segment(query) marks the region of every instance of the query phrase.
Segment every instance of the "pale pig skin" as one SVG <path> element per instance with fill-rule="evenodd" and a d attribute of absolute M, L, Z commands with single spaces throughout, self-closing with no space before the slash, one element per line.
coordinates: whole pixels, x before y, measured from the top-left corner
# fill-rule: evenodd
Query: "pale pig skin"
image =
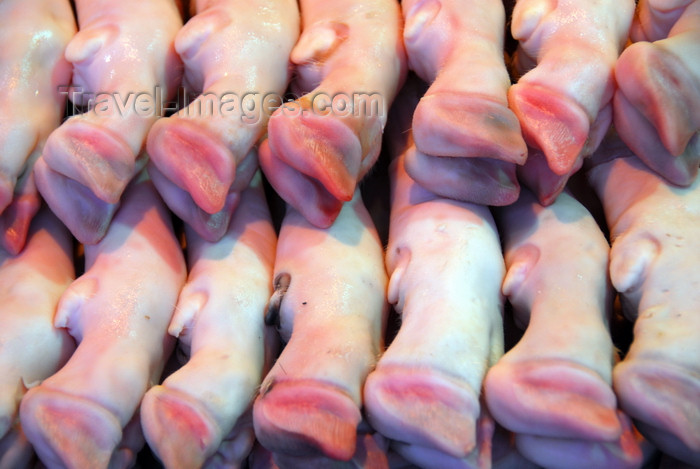
<path fill-rule="evenodd" d="M 251 186 L 241 194 L 241 202 L 224 237 L 216 243 L 206 242 L 192 230 L 187 230 L 188 254 L 190 265 L 189 277 L 181 293 L 168 332 L 180 340 L 179 345 L 190 359 L 160 385 L 152 388 L 145 395 L 141 405 L 141 420 L 146 440 L 166 467 L 187 469 L 197 467 L 238 467 L 251 450 L 254 438 L 250 406 L 262 380 L 266 359 L 264 338 L 266 334 L 264 319 L 265 308 L 272 292 L 272 271 L 275 253 L 276 237 L 263 192 L 259 174 Z"/>
<path fill-rule="evenodd" d="M 519 173 L 520 180 L 533 190 L 543 204 L 550 204 L 563 189 L 568 178 L 581 167 L 583 158 L 593 152 L 605 134 L 612 120 L 612 100 L 615 87 L 613 70 L 617 59 L 627 39 L 635 5 L 633 0 L 607 0 L 595 2 L 581 2 L 574 0 L 518 0 L 515 5 L 512 16 L 511 33 L 520 42 L 515 55 L 515 68 L 521 76 L 508 92 L 508 103 L 519 119 L 526 142 L 539 157 L 529 159 Z"/>
<path fill-rule="evenodd" d="M 143 395 L 150 386 L 159 381 L 164 364 L 174 345 L 174 339 L 166 333 L 178 295 L 185 279 L 186 270 L 181 248 L 172 231 L 169 215 L 149 180 L 137 180 L 127 188 L 122 207 L 104 238 L 98 244 L 85 246 L 86 272 L 69 286 L 61 298 L 54 320 L 56 326 L 66 328 L 80 345 L 62 369 L 26 393 L 20 408 L 21 424 L 43 463 L 50 467 L 85 468 L 127 467 L 134 463 L 136 453 L 144 443 L 136 411 Z"/>
<path fill-rule="evenodd" d="M 498 361 L 503 352 L 503 333 L 502 322 L 503 300 L 500 289 L 505 269 L 497 230 L 487 207 L 442 198 L 426 190 L 410 178 L 404 166 L 409 154 L 417 149 L 408 143 L 406 148 L 400 148 L 390 168 L 392 187 L 391 221 L 386 263 L 390 275 L 388 298 L 401 315 L 402 322 L 398 333 L 367 380 L 364 391 L 366 416 L 371 425 L 391 440 L 391 448 L 418 466 L 454 468 L 489 467 L 491 459 L 490 444 L 494 428 L 492 420 L 485 416 L 480 405 L 480 391 L 487 369 Z"/>
<path fill-rule="evenodd" d="M 697 177 L 700 157 L 700 0 L 641 0 L 639 4 L 631 32 L 631 39 L 636 42 L 624 50 L 615 66 L 615 77 L 618 85 L 614 99 L 614 121 L 621 138 L 649 167 L 674 184 L 687 186 Z"/>
<path fill-rule="evenodd" d="M 65 57 L 73 66 L 73 86 L 84 93 L 96 93 L 94 110 L 70 118 L 50 135 L 35 168 L 38 189 L 51 208 L 79 241 L 89 244 L 97 243 L 104 235 L 118 207 L 123 190 L 146 161 L 142 152 L 149 129 L 159 116 L 160 109 L 156 101 L 166 101 L 172 98 L 180 81 L 181 65 L 173 45 L 176 33 L 183 26 L 180 12 L 174 0 L 77 0 L 76 5 L 80 30 L 66 47 Z M 68 96 L 83 104 L 88 94 Z M 140 101 L 136 96 L 144 92 Z"/>
<path fill-rule="evenodd" d="M 282 97 L 286 88 L 290 73 L 289 55 L 299 36 L 299 10 L 294 0 L 260 0 L 244 2 L 229 0 L 198 0 L 196 4 L 196 15 L 185 24 L 175 38 L 175 47 L 184 64 L 184 86 L 191 92 L 203 94 L 175 115 L 157 121 L 148 135 L 149 171 L 161 194 L 172 210 L 206 240 L 213 242 L 224 236 L 233 213 L 258 166 L 256 143 L 265 131 L 271 107 L 281 105 L 278 101 L 269 102 L 264 97 Z M 253 104 L 252 110 L 241 108 Z"/>
<path fill-rule="evenodd" d="M 282 339 L 288 342 L 273 367 L 264 379 L 254 406 L 253 413 L 256 436 L 263 446 L 282 457 L 291 456 L 310 462 L 322 458 L 349 461 L 356 451 L 358 425 L 361 421 L 362 387 L 382 350 L 385 324 L 388 307 L 385 296 L 387 280 L 380 241 L 358 190 L 352 200 L 346 203 L 330 228 L 320 229 L 313 226 L 296 210 L 289 206 L 280 231 L 274 269 L 276 290 L 270 302 L 267 322 L 278 322 Z"/>
<path fill-rule="evenodd" d="M 695 466 L 700 465 L 700 377 L 700 317 L 698 313 L 700 274 L 700 179 L 685 188 L 674 187 L 650 170 L 619 141 L 612 141 L 597 152 L 604 162 L 589 171 L 588 176 L 603 204 L 612 239 L 610 274 L 615 289 L 621 293 L 624 314 L 634 321 L 634 338 L 626 357 L 613 369 L 613 383 L 622 409 L 632 417 L 640 431 L 665 453 Z"/>
<path fill-rule="evenodd" d="M 60 124 L 63 115 L 66 96 L 59 93 L 59 86 L 69 84 L 71 75 L 71 67 L 64 57 L 65 47 L 77 31 L 71 6 L 68 0 L 5 0 L 0 5 L 0 110 L 0 217 L 0 244 L 11 253 L 18 253 L 24 245 L 32 218 L 40 208 L 40 201 L 32 173 L 32 167 L 39 156 L 50 133 Z"/>
<path fill-rule="evenodd" d="M 301 0 L 300 4 L 302 24 L 302 33 L 290 56 L 297 75 L 292 83 L 294 91 L 304 95 L 275 111 L 269 120 L 268 137 L 261 145 L 259 155 L 261 167 L 278 194 L 316 227 L 328 228 L 340 211 L 343 203 L 352 199 L 357 184 L 375 163 L 380 151 L 382 133 L 390 106 L 406 73 L 406 61 L 401 32 L 402 21 L 400 7 L 394 0 L 340 0 L 329 2 L 322 0 Z M 349 107 L 342 109 L 343 95 L 350 100 Z M 331 99 L 340 95 L 333 110 Z"/>
<path fill-rule="evenodd" d="M 518 198 L 519 184 L 516 177 L 516 165 L 525 163 L 527 150 L 516 115 L 508 108 L 507 92 L 511 84 L 503 56 L 505 17 L 504 7 L 500 0 L 411 0 L 400 3 L 406 20 L 404 35 L 409 67 L 431 85 L 417 106 L 413 120 L 413 132 L 417 149 L 406 156 L 406 171 L 420 184 L 441 196 L 487 205 L 506 205 Z"/>
<path fill-rule="evenodd" d="M 517 448 L 526 457 L 541 466 L 549 468 L 585 468 L 592 467 L 633 468 L 641 465 L 642 453 L 629 418 L 617 410 L 617 401 L 612 388 L 612 370 L 615 357 L 608 322 L 612 307 L 613 293 L 608 274 L 608 242 L 591 214 L 567 192 L 561 193 L 551 206 L 542 206 L 531 192 L 523 190 L 516 204 L 496 210 L 497 219 L 503 240 L 507 271 L 502 288 L 513 307 L 516 323 L 526 328 L 523 337 L 489 372 L 484 383 L 486 402 L 495 420 L 514 433 Z"/>
<path fill-rule="evenodd" d="M 20 467 L 32 457 L 33 451 L 27 442 L 19 424 L 19 404 L 27 387 L 34 386 L 60 369 L 75 350 L 75 342 L 66 330 L 54 327 L 53 320 L 57 305 L 62 294 L 75 277 L 73 260 L 72 241 L 67 230 L 48 209 L 43 209 L 34 217 L 25 247 L 19 255 L 12 255 L 0 249 L 0 377 L 0 468 L 7 469 Z"/>

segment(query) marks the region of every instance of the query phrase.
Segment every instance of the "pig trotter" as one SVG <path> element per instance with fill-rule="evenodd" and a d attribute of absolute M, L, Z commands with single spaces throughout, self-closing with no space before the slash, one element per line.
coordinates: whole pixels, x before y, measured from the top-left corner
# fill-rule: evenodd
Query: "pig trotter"
<path fill-rule="evenodd" d="M 274 452 L 303 456 L 319 452 L 334 459 L 349 461 L 355 452 L 357 427 L 361 420 L 360 411 L 353 400 L 333 386 L 323 385 L 317 382 L 307 382 L 300 380 L 278 382 L 273 386 L 264 386 L 265 393 L 260 395 L 254 407 L 254 420 L 256 436 L 264 447 Z"/>

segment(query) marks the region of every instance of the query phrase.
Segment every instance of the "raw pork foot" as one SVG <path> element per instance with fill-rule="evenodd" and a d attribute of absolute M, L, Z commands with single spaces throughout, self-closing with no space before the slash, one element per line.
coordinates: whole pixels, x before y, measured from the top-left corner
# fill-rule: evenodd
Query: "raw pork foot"
<path fill-rule="evenodd" d="M 485 395 L 489 410 L 498 422 L 516 435 L 516 446 L 525 457 L 544 467 L 609 467 L 630 468 L 639 466 L 642 457 L 629 419 L 617 410 L 617 401 L 612 389 L 613 346 L 607 327 L 607 318 L 611 310 L 612 289 L 608 277 L 608 243 L 593 218 L 581 204 L 564 191 L 548 208 L 540 205 L 532 193 L 523 190 L 519 201 L 496 212 L 504 242 L 507 271 L 502 290 L 513 305 L 518 324 L 528 324 L 523 337 L 488 373 L 484 383 Z M 573 263 L 569 257 L 572 250 L 580 255 Z M 556 283 L 557 288 L 546 287 Z"/>
<path fill-rule="evenodd" d="M 623 51 L 615 66 L 615 75 L 618 86 L 614 99 L 616 128 L 621 138 L 649 167 L 674 184 L 687 186 L 696 178 L 700 161 L 700 65 L 697 59 L 700 55 L 700 1 L 679 2 L 676 11 L 664 11 L 661 16 L 678 18 L 669 29 L 667 38 L 643 37 Z M 647 14 L 654 11 L 654 7 L 648 2 L 641 2 L 639 7 L 642 23 Z M 649 30 L 659 28 L 655 21 L 641 25 Z"/>
<path fill-rule="evenodd" d="M 441 196 L 485 205 L 505 205 L 517 200 L 519 187 L 515 174 L 516 164 L 523 164 L 528 154 L 518 119 L 508 107 L 507 91 L 511 84 L 503 58 L 503 46 L 505 19 L 504 8 L 500 1 L 408 1 L 401 2 L 405 18 L 404 39 L 410 68 L 430 85 L 415 109 L 412 128 L 417 150 L 406 161 L 406 170 L 423 187 Z"/>
<path fill-rule="evenodd" d="M 390 106 L 405 75 L 406 63 L 401 36 L 401 7 L 392 0 L 339 0 L 329 3 L 318 0 L 302 0 L 299 5 L 302 12 L 302 33 L 290 56 L 296 67 L 296 78 L 292 84 L 292 90 L 303 94 L 297 99 L 285 104 L 274 112 L 269 121 L 268 138 L 260 148 L 260 164 L 268 179 L 279 195 L 297 210 L 313 225 L 322 228 L 330 227 L 345 203 L 351 200 L 358 183 L 375 163 L 380 152 L 382 133 Z"/>
<path fill-rule="evenodd" d="M 67 363 L 57 372 L 27 392 L 20 405 L 20 417 L 23 429 L 43 463 L 48 466 L 118 468 L 130 466 L 144 443 L 137 409 L 143 395 L 151 384 L 158 381 L 175 341 L 166 332 L 178 294 L 184 282 L 186 271 L 181 249 L 170 227 L 170 217 L 150 181 L 136 179 L 125 191 L 123 205 L 103 239 L 85 249 L 86 272 L 70 285 L 61 298 L 54 317 L 54 326 L 66 328 L 79 344 Z"/>
<path fill-rule="evenodd" d="M 183 366 L 147 392 L 141 403 L 141 419 L 146 441 L 167 468 L 239 466 L 253 447 L 254 435 L 250 407 L 265 370 L 271 366 L 265 363 L 265 328 L 263 318 L 266 304 L 271 294 L 272 274 L 276 237 L 262 188 L 262 180 L 259 175 L 254 178 L 251 187 L 241 193 L 242 200 L 223 238 L 215 243 L 207 242 L 191 229 L 186 230 L 190 271 L 187 283 L 180 294 L 175 313 L 169 327 L 169 333 L 180 340 L 179 346 L 189 358 Z"/>
<path fill-rule="evenodd" d="M 543 203 L 550 202 L 563 187 L 568 176 L 581 166 L 582 160 L 593 152 L 609 127 L 613 116 L 610 108 L 615 88 L 614 65 L 627 39 L 635 4 L 633 0 L 592 2 L 583 3 L 570 0 L 518 0 L 513 10 L 511 28 L 513 37 L 519 41 L 513 64 L 520 78 L 508 91 L 508 104 L 519 120 L 526 143 L 544 154 L 550 171 L 544 171 L 543 181 L 529 185 Z M 536 179 L 538 175 L 531 171 L 528 180 Z"/>
<path fill-rule="evenodd" d="M 278 323 L 282 339 L 288 342 L 274 366 L 264 379 L 253 409 L 255 432 L 260 443 L 271 452 L 298 457 L 324 457 L 346 461 L 351 459 L 356 450 L 357 427 L 361 420 L 362 386 L 383 347 L 383 334 L 388 307 L 385 298 L 386 280 L 381 243 L 357 189 L 352 201 L 345 204 L 331 227 L 323 230 L 314 227 L 297 211 L 289 206 L 280 233 L 275 264 L 275 288 L 266 319 L 267 323 Z"/>
<path fill-rule="evenodd" d="M 176 36 L 175 47 L 185 66 L 184 83 L 189 92 L 200 94 L 189 105 L 171 117 L 157 121 L 148 134 L 148 148 L 151 166 L 149 170 L 159 191 L 170 208 L 205 239 L 214 242 L 223 237 L 240 198 L 240 193 L 247 188 L 258 166 L 257 153 L 252 147 L 265 131 L 270 106 L 280 105 L 279 101 L 265 102 L 266 95 L 276 99 L 284 93 L 289 77 L 289 55 L 299 35 L 299 14 L 296 0 L 272 1 L 198 0 L 196 4 L 197 14 L 189 20 Z"/>
<path fill-rule="evenodd" d="M 626 356 L 613 370 L 613 384 L 622 409 L 633 418 L 638 429 L 665 453 L 693 465 L 700 465 L 700 366 L 697 359 L 700 354 L 700 317 L 698 313 L 700 272 L 697 268 L 700 259 L 700 180 L 696 179 L 689 187 L 679 188 L 671 185 L 647 168 L 619 141 L 609 141 L 598 152 L 603 162 L 590 170 L 588 176 L 602 201 L 612 240 L 610 269 L 613 286 L 621 293 L 624 314 L 635 321 L 633 341 Z"/>
<path fill-rule="evenodd" d="M 407 1 L 401 2 L 405 18 L 404 38 L 410 68 L 431 85 L 418 104 L 413 119 L 413 131 L 416 147 L 423 153 L 438 156 L 493 158 L 522 165 L 527 155 L 518 120 L 509 108 L 506 95 L 510 82 L 503 57 L 505 14 L 501 1 Z"/>
<path fill-rule="evenodd" d="M 494 222 L 487 208 L 439 197 L 425 189 L 410 178 L 403 164 L 415 147 L 410 144 L 410 133 L 402 132 L 398 125 L 390 125 L 389 139 L 395 159 L 391 162 L 392 201 L 389 240 L 386 261 L 390 274 L 388 297 L 401 315 L 402 322 L 397 335 L 367 380 L 364 391 L 366 416 L 370 424 L 386 437 L 392 439 L 391 447 L 407 459 L 423 466 L 433 457 L 452 467 L 467 467 L 488 462 L 491 426 L 485 425 L 479 398 L 482 381 L 488 367 L 496 362 L 503 352 L 501 284 L 505 270 L 498 236 Z M 405 114 L 394 122 L 407 121 Z"/>
<path fill-rule="evenodd" d="M 103 238 L 119 206 L 120 198 L 127 185 L 143 166 L 147 159 L 143 151 L 148 131 L 163 110 L 160 104 L 174 97 L 181 75 L 179 59 L 173 47 L 174 36 L 183 25 L 178 1 L 172 0 L 154 0 L 147 2 L 131 0 L 75 0 L 79 30 L 66 48 L 65 57 L 73 66 L 73 80 L 69 94 L 75 104 L 89 107 L 84 113 L 70 117 L 49 136 L 36 169 L 38 188 L 46 202 L 78 240 L 86 244 L 94 244 Z"/>

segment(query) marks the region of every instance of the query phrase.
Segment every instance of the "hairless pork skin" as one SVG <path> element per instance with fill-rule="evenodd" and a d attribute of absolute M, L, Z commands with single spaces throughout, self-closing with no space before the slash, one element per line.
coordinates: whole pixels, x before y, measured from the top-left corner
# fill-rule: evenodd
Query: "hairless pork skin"
<path fill-rule="evenodd" d="M 261 145 L 259 155 L 261 166 L 266 176 L 279 195 L 314 225 L 321 228 L 329 227 L 340 211 L 343 203 L 352 199 L 357 184 L 375 163 L 380 152 L 382 134 L 390 105 L 404 77 L 406 61 L 401 32 L 402 21 L 400 7 L 395 0 L 300 0 L 302 33 L 291 54 L 291 60 L 295 67 L 296 76 L 292 83 L 294 91 L 304 95 L 276 110 L 269 120 L 268 137 Z"/>
<path fill-rule="evenodd" d="M 50 133 L 60 124 L 64 111 L 66 96 L 59 92 L 59 86 L 70 83 L 71 67 L 64 57 L 65 48 L 76 32 L 76 26 L 69 0 L 4 0 L 0 5 L 0 111 L 0 245 L 12 253 L 18 253 L 24 245 L 31 220 L 39 208 L 40 202 L 32 171 L 33 164 L 39 156 Z"/>
<path fill-rule="evenodd" d="M 405 166 L 411 177 L 424 187 L 441 196 L 486 205 L 506 205 L 518 198 L 519 184 L 516 177 L 516 166 L 525 162 L 527 150 L 516 115 L 508 108 L 507 92 L 511 84 L 503 56 L 505 17 L 504 7 L 500 0 L 408 0 L 401 3 L 406 22 L 404 36 L 409 68 L 431 85 L 417 106 L 413 119 L 413 133 L 417 150 L 406 154 Z"/>
<path fill-rule="evenodd" d="M 238 204 L 241 192 L 246 188 L 258 167 L 257 150 L 254 145 L 265 131 L 271 106 L 279 106 L 290 76 L 289 55 L 299 36 L 299 12 L 295 0 L 259 0 L 251 1 L 217 0 L 197 0 L 196 15 L 187 22 L 175 38 L 175 47 L 185 66 L 184 85 L 190 92 L 201 93 L 194 101 L 174 115 L 155 123 L 148 136 L 149 170 L 156 186 L 170 208 L 202 237 L 212 243 L 225 235 L 233 212 Z"/>
<path fill-rule="evenodd" d="M 627 39 L 635 5 L 633 0 L 578 1 L 574 0 L 517 0 L 512 15 L 511 30 L 513 37 L 519 41 L 514 63 L 519 79 L 508 91 L 508 102 L 520 121 L 525 140 L 535 153 L 540 152 L 544 158 L 529 159 L 518 175 L 522 183 L 532 189 L 543 204 L 551 204 L 564 187 L 567 179 L 581 167 L 583 158 L 591 154 L 600 143 L 612 120 L 612 101 L 614 90 L 614 69 L 615 63 Z"/>
<path fill-rule="evenodd" d="M 122 208 L 117 214 L 106 235 L 99 243 L 85 246 L 86 272 L 68 287 L 59 302 L 54 321 L 56 326 L 65 327 L 78 343 L 77 349 L 62 369 L 27 392 L 19 408 L 22 427 L 43 463 L 49 467 L 90 468 L 129 467 L 144 443 L 137 410 L 142 397 L 148 388 L 159 381 L 166 360 L 172 350 L 175 340 L 166 333 L 178 295 L 185 281 L 186 270 L 181 248 L 170 227 L 170 216 L 149 180 L 138 176 L 125 191 Z"/>
<path fill-rule="evenodd" d="M 21 461 L 33 457 L 33 452 L 19 425 L 19 403 L 27 387 L 34 386 L 57 371 L 68 360 L 75 348 L 75 342 L 66 330 L 55 327 L 53 323 L 54 315 L 60 297 L 75 277 L 72 244 L 68 231 L 48 209 L 43 209 L 34 217 L 25 247 L 19 255 L 11 255 L 0 248 L 0 469 L 11 469 L 25 467 Z"/>
<path fill-rule="evenodd" d="M 652 169 L 674 184 L 687 186 L 696 178 L 700 161 L 700 0 L 640 0 L 631 33 L 632 44 L 623 51 L 615 66 L 615 77 L 618 85 L 614 99 L 614 118 L 615 126 L 622 140 Z"/>
<path fill-rule="evenodd" d="M 546 468 L 633 468 L 641 466 L 642 454 L 630 419 L 617 409 L 617 401 L 612 388 L 612 370 L 615 357 L 608 322 L 612 308 L 613 293 L 608 274 L 608 242 L 590 213 L 567 192 L 562 192 L 550 206 L 542 206 L 531 192 L 523 190 L 516 204 L 496 209 L 496 217 L 503 240 L 507 271 L 502 289 L 512 305 L 517 323 L 526 327 L 523 337 L 487 374 L 484 385 L 486 401 L 493 416 L 502 425 L 514 433 L 518 450 L 529 459 Z"/>
<path fill-rule="evenodd" d="M 387 279 L 381 244 L 358 190 L 352 200 L 344 204 L 331 227 L 323 230 L 312 225 L 296 210 L 289 205 L 280 232 L 275 262 L 275 287 L 266 318 L 267 323 L 278 323 L 281 336 L 287 344 L 263 382 L 253 408 L 255 432 L 260 443 L 282 459 L 292 457 L 298 465 L 291 467 L 311 467 L 327 458 L 349 461 L 356 452 L 358 426 L 361 420 L 362 388 L 366 378 L 384 347 L 383 339 L 387 313 L 386 290 Z"/>
<path fill-rule="evenodd" d="M 93 245 L 103 237 L 118 207 L 122 193 L 129 182 L 145 163 L 146 157 L 142 152 L 148 131 L 160 114 L 160 103 L 173 98 L 181 77 L 181 65 L 173 45 L 176 33 L 182 26 L 182 18 L 175 0 L 75 0 L 80 30 L 66 47 L 65 57 L 73 66 L 72 88 L 68 89 L 69 82 L 63 84 L 70 98 L 79 105 L 88 105 L 92 96 L 92 108 L 67 120 L 50 135 L 35 168 L 36 184 L 41 194 L 53 211 L 66 225 L 78 240 Z"/>
<path fill-rule="evenodd" d="M 181 293 L 168 332 L 177 338 L 188 360 L 182 367 L 146 393 L 141 404 L 141 421 L 146 440 L 165 466 L 171 469 L 203 467 L 238 467 L 252 449 L 254 438 L 250 407 L 261 382 L 264 370 L 270 368 L 265 363 L 265 332 L 264 317 L 265 307 L 272 292 L 272 271 L 275 254 L 276 236 L 262 188 L 262 180 L 259 175 L 254 178 L 250 187 L 241 193 L 241 201 L 223 238 L 215 243 L 206 242 L 192 229 L 187 230 L 188 255 L 190 263 L 189 277 Z"/>
<path fill-rule="evenodd" d="M 602 202 L 612 241 L 610 272 L 612 283 L 621 296 L 623 311 L 634 322 L 634 338 L 626 357 L 613 368 L 613 384 L 622 409 L 631 416 L 640 432 L 664 452 L 691 465 L 700 466 L 700 316 L 698 309 L 700 301 L 700 180 L 696 179 L 689 187 L 681 188 L 675 187 L 649 169 L 619 140 L 605 141 L 594 158 L 598 164 L 588 171 L 587 175 Z"/>
<path fill-rule="evenodd" d="M 488 208 L 437 196 L 411 179 L 403 165 L 411 152 L 416 151 L 410 130 L 412 111 L 420 96 L 410 94 L 413 82 L 409 82 L 402 91 L 392 112 L 386 140 L 393 158 L 390 168 L 392 195 L 389 240 L 385 260 L 390 276 L 387 297 L 401 315 L 401 325 L 398 333 L 367 379 L 364 391 L 366 417 L 370 424 L 391 441 L 391 449 L 422 467 L 468 468 L 489 466 L 491 458 L 490 448 L 494 425 L 480 403 L 480 392 L 485 371 L 503 355 L 502 298 L 500 289 L 505 269 L 497 231 Z"/>

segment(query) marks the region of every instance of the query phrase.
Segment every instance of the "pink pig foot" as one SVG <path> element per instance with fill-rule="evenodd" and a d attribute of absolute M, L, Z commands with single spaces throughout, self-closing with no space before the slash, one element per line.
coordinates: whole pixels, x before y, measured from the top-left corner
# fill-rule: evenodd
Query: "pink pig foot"
<path fill-rule="evenodd" d="M 674 184 L 687 186 L 696 178 L 700 161 L 700 137 L 698 131 L 700 127 L 700 84 L 689 72 L 680 59 L 661 45 L 641 42 L 632 45 L 624 51 L 617 63 L 615 73 L 619 87 L 614 97 L 615 126 L 620 136 L 633 152 L 653 170 Z"/>
<path fill-rule="evenodd" d="M 226 196 L 235 178 L 236 166 L 233 154 L 219 139 L 202 126 L 191 123 L 185 119 L 171 119 L 158 120 L 153 126 L 148 137 L 148 150 L 151 160 L 162 174 L 179 187 L 187 191 L 197 205 L 206 213 L 213 214 L 222 210 L 226 202 Z"/>
<path fill-rule="evenodd" d="M 615 66 L 615 74 L 619 93 L 623 94 L 630 106 L 639 111 L 656 129 L 659 137 L 667 151 L 674 156 L 681 155 L 690 140 L 700 129 L 700 83 L 683 60 L 662 44 L 640 42 L 631 45 L 623 51 Z M 627 134 L 625 140 L 631 140 L 633 135 Z M 628 112 L 627 106 L 620 109 Z M 633 137 L 637 138 L 638 130 Z"/>
<path fill-rule="evenodd" d="M 663 451 L 692 465 L 700 465 L 700 379 L 697 374 L 674 365 L 665 360 L 638 359 L 621 361 L 613 370 L 615 390 L 618 395 L 622 409 L 635 420 L 635 425 Z"/>
<path fill-rule="evenodd" d="M 91 401 L 80 397 L 69 395 L 59 391 L 38 387 L 29 390 L 22 401 L 20 411 L 22 426 L 40 458 L 49 467 L 72 467 L 76 468 L 99 467 L 108 467 L 115 450 L 122 440 L 122 428 L 117 418 L 107 410 Z"/>
<path fill-rule="evenodd" d="M 692 138 L 682 154 L 674 156 L 665 148 L 654 127 L 627 99 L 622 93 L 618 92 L 614 95 L 615 117 L 615 129 L 628 147 L 651 169 L 673 184 L 681 186 L 688 186 L 696 179 L 700 162 L 700 137 L 696 136 Z"/>
<path fill-rule="evenodd" d="M 553 438 L 592 439 L 606 441 L 613 441 L 620 436 L 621 428 L 616 413 L 616 399 L 611 387 L 596 374 L 585 367 L 564 360 L 550 359 L 520 361 L 500 361 L 490 369 L 485 381 L 486 397 L 490 411 L 498 421 L 511 431 Z"/>
<path fill-rule="evenodd" d="M 216 452 L 220 442 L 217 436 L 220 432 L 215 421 L 204 407 L 195 400 L 181 392 L 161 386 L 157 386 L 149 390 L 142 400 L 141 407 L 142 423 L 146 439 L 153 450 L 167 468 L 186 468 L 201 467 L 208 457 Z"/>
<path fill-rule="evenodd" d="M 590 121 L 584 109 L 570 98 L 551 89 L 533 84 L 517 83 L 511 87 L 508 93 L 509 105 L 518 118 L 520 122 L 525 140 L 529 145 L 541 149 L 545 156 L 551 171 L 558 175 L 563 175 L 571 172 L 574 167 L 580 164 L 581 155 L 589 135 Z"/>
<path fill-rule="evenodd" d="M 80 121 L 80 117 L 74 117 L 55 130 L 49 137 L 43 151 L 42 157 L 44 161 L 53 171 L 86 187 L 100 200 L 110 204 L 118 203 L 125 188 L 135 173 L 135 163 L 136 157 L 126 141 L 114 132 L 102 126 L 85 121 Z"/>
<path fill-rule="evenodd" d="M 254 420 L 256 436 L 263 446 L 274 453 L 282 453 L 294 456 L 307 456 L 321 454 L 329 458 L 346 461 L 351 459 L 355 452 L 357 427 L 361 420 L 361 415 L 357 406 L 351 398 L 335 387 L 305 380 L 275 382 L 261 392 L 254 405 Z"/>
<path fill-rule="evenodd" d="M 494 100 L 471 93 L 447 92 L 440 92 L 424 96 L 419 102 L 413 118 L 413 134 L 417 148 L 423 153 L 438 156 L 491 158 L 517 164 L 523 164 L 527 156 L 527 149 L 522 137 L 519 121 L 508 107 Z"/>
<path fill-rule="evenodd" d="M 323 114 L 299 101 L 293 108 L 281 108 L 269 119 L 267 143 L 260 148 L 260 163 L 265 174 L 279 194 L 311 223 L 320 228 L 328 228 L 338 215 L 343 203 L 351 200 L 357 184 L 377 159 L 381 140 L 381 125 L 378 119 L 372 119 L 360 129 L 353 129 L 354 122 L 349 119 L 341 119 L 329 114 Z"/>
<path fill-rule="evenodd" d="M 476 445 L 475 429 L 480 407 L 476 393 L 468 387 L 442 373 L 427 369 L 417 369 L 400 366 L 381 366 L 369 376 L 365 386 L 365 403 L 368 418 L 375 429 L 385 436 L 405 445 L 414 445 L 427 449 L 432 449 L 455 458 L 463 458 L 473 451 Z"/>

